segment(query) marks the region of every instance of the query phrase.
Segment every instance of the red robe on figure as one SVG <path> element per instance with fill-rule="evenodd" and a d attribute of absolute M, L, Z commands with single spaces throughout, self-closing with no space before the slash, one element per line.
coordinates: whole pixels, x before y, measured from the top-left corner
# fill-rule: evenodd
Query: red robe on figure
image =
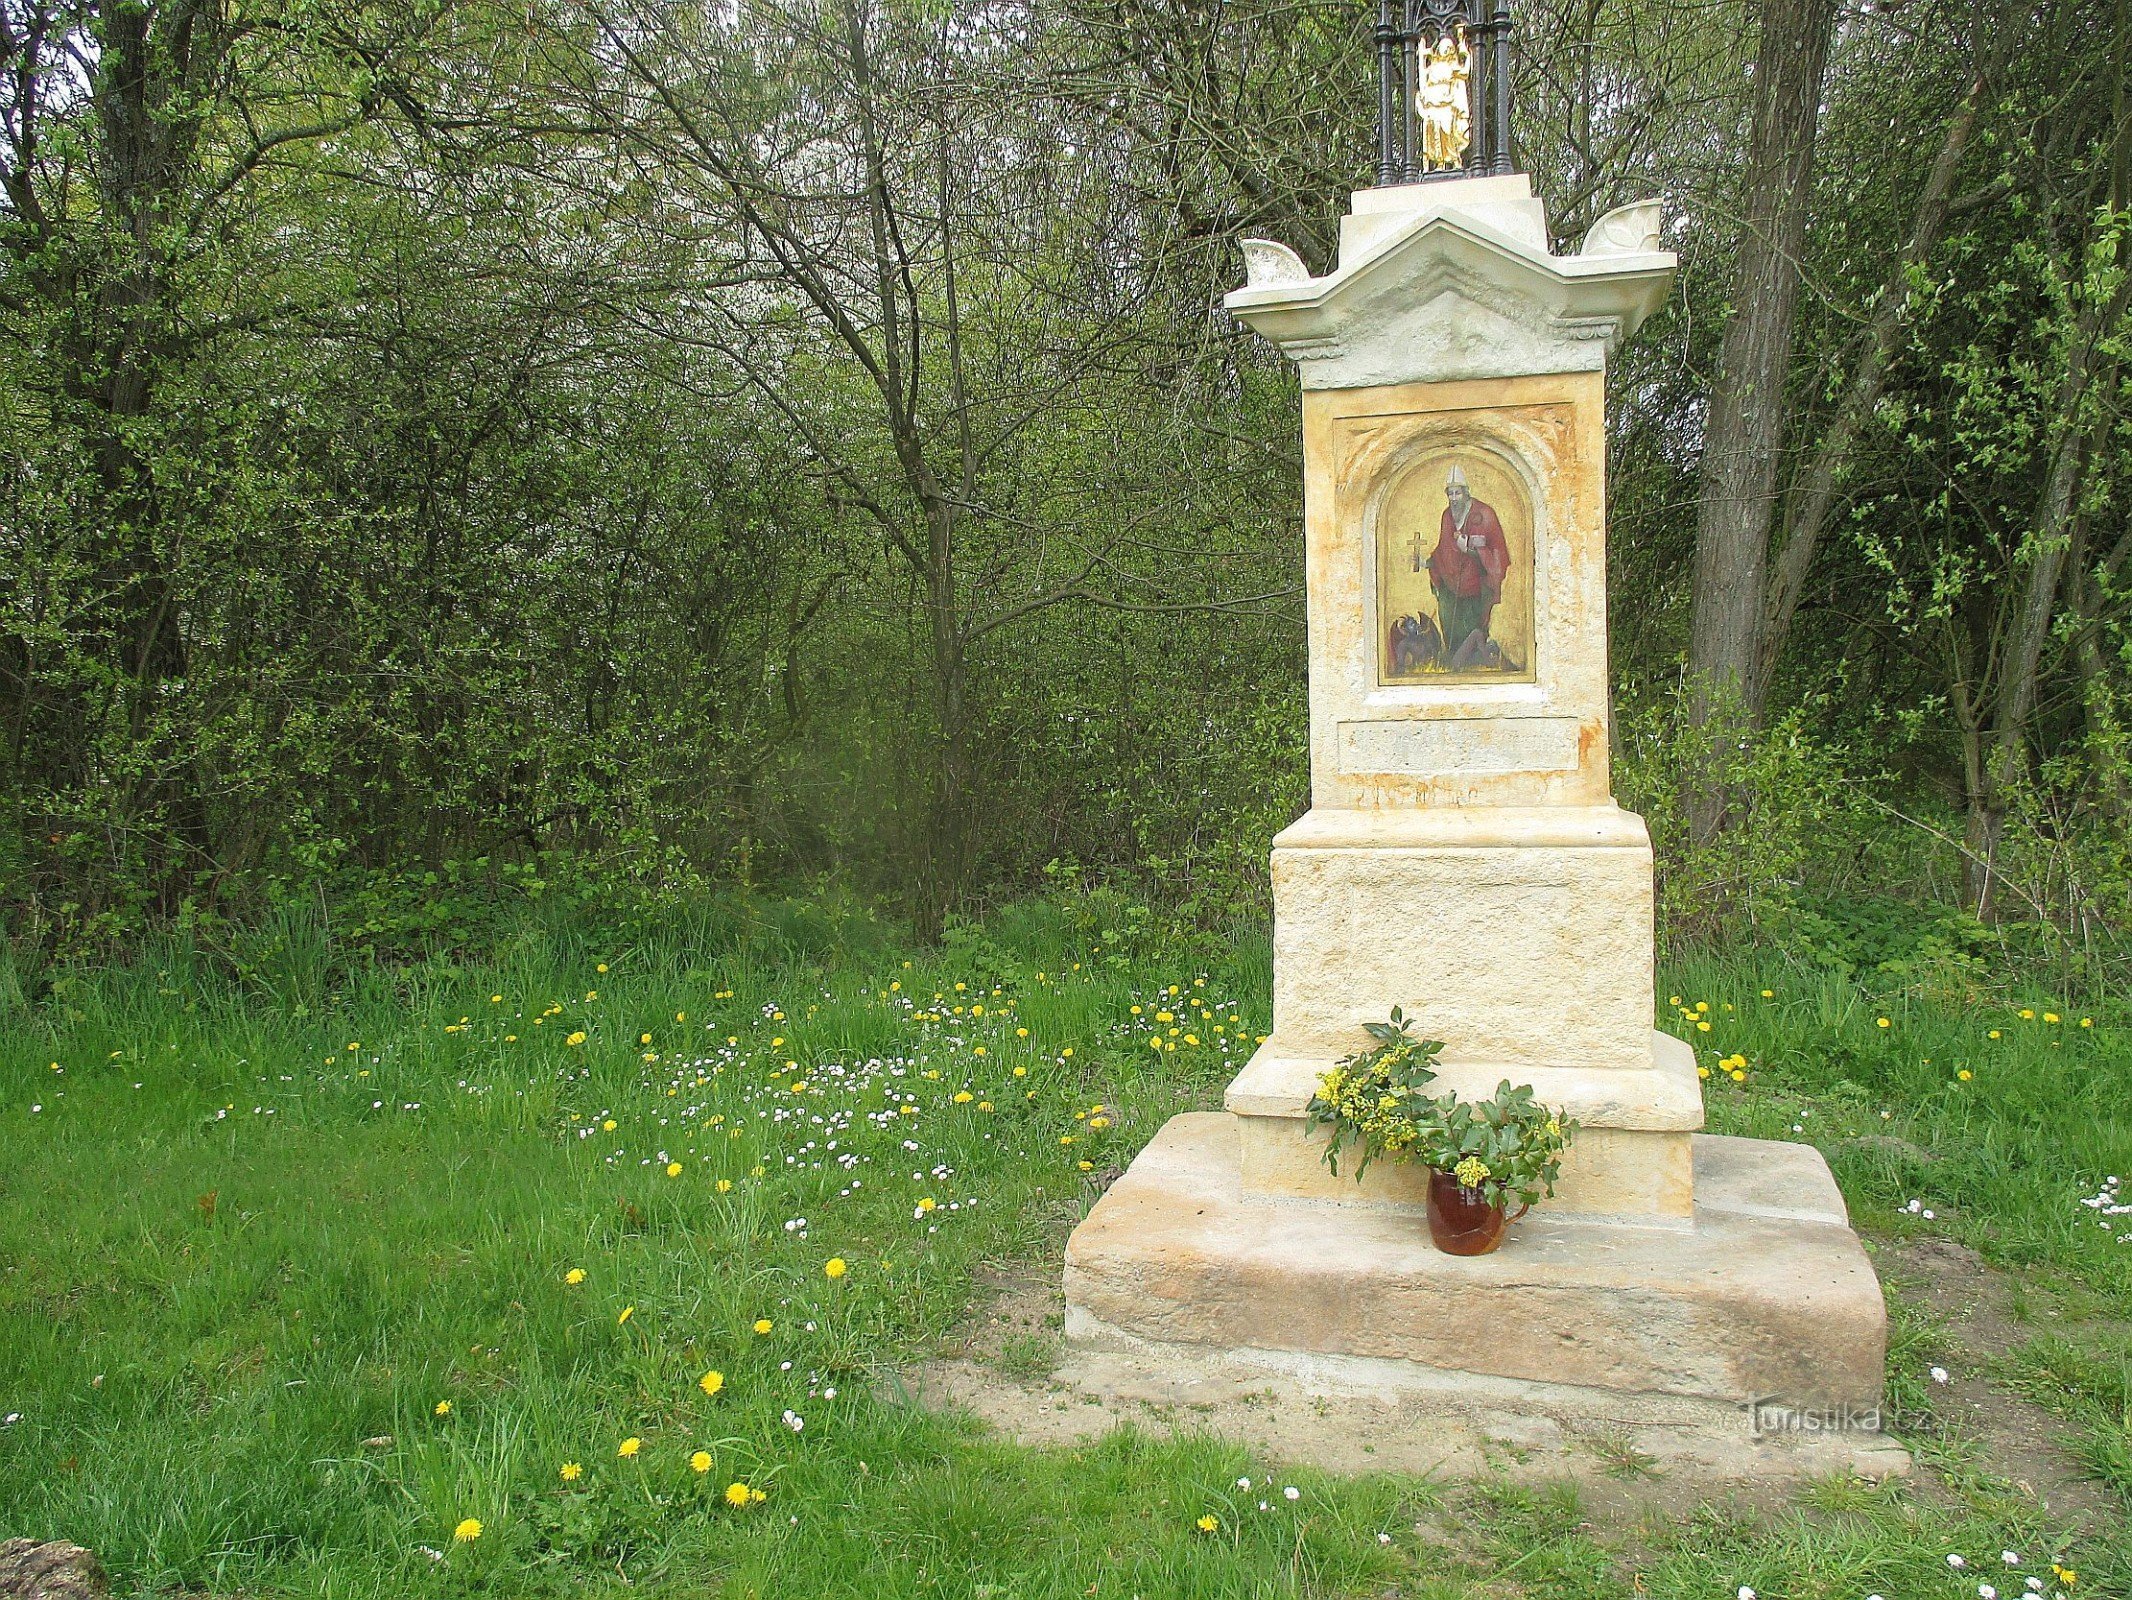
<path fill-rule="evenodd" d="M 1470 501 L 1463 529 L 1458 526 L 1448 505 L 1442 515 L 1439 541 L 1427 564 L 1435 586 L 1468 602 L 1479 600 L 1477 627 L 1486 636 L 1494 607 L 1499 602 L 1510 559 L 1507 544 L 1498 516 L 1492 507 L 1476 499 Z M 1464 638 L 1453 639 L 1445 628 L 1445 649 L 1455 651 Z M 1476 547 L 1469 552 L 1459 549 L 1458 536 L 1462 532 Z"/>

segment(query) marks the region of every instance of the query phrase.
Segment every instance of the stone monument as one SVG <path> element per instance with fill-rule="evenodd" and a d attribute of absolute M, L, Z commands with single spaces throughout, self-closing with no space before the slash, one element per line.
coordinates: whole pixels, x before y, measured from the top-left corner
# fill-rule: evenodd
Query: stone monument
<path fill-rule="evenodd" d="M 1604 385 L 1608 353 L 1664 301 L 1675 269 L 1651 201 L 1600 218 L 1574 256 L 1552 254 L 1544 206 L 1509 161 L 1506 0 L 1411 0 L 1400 24 L 1380 14 L 1380 184 L 1354 193 L 1334 271 L 1318 277 L 1276 242 L 1246 242 L 1248 280 L 1228 308 L 1298 364 L 1302 384 L 1312 806 L 1273 843 L 1274 1007 L 1272 1035 L 1226 1090 L 1226 1113 L 1181 1115 L 1167 1124 L 1073 1234 L 1065 1257 L 1068 1343 L 1174 1373 L 1278 1377 L 1306 1392 L 1459 1401 L 1625 1421 L 1662 1412 L 1678 1427 L 1746 1436 L 1775 1422 L 1841 1439 L 1833 1462 L 1898 1471 L 1906 1458 L 1876 1433 L 1886 1337 L 1883 1296 L 1823 1158 L 1808 1145 L 1707 1136 L 1694 1049 L 1654 1028 L 1652 854 L 1644 822 L 1614 803 L 1609 772 Z M 1433 1248 L 1423 1215 L 1427 1173 L 1389 1161 L 1333 1177 L 1303 1117 L 1319 1075 L 1398 1005 L 1445 1048 L 1435 1089 L 1483 1099 L 1506 1077 L 1581 1123 L 1554 1198 L 1515 1225 L 1497 1254 L 1456 1258 Z M 1444 139 L 1416 140 L 1414 84 L 1451 42 L 1470 114 L 1463 164 L 1436 173 Z"/>

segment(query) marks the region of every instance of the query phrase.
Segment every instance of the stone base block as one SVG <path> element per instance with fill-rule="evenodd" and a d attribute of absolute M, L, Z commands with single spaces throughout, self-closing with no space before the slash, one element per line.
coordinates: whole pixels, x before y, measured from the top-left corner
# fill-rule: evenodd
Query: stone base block
<path fill-rule="evenodd" d="M 1653 1034 L 1651 1069 L 1560 1068 L 1445 1061 L 1434 1087 L 1470 1100 L 1490 1097 L 1502 1079 L 1532 1086 L 1537 1098 L 1577 1119 L 1581 1126 L 1547 1210 L 1557 1215 L 1621 1218 L 1688 1226 L 1694 1214 L 1694 1131 L 1702 1126 L 1703 1110 L 1693 1048 L 1666 1034 Z M 1278 1037 L 1259 1050 L 1230 1086 L 1224 1103 L 1239 1121 L 1241 1184 L 1247 1194 L 1420 1208 L 1426 1201 L 1426 1174 L 1408 1165 L 1375 1163 L 1358 1183 L 1349 1166 L 1337 1177 L 1323 1163 L 1327 1134 L 1307 1135 L 1303 1117 L 1320 1075 L 1334 1063 L 1330 1058 L 1299 1058 L 1283 1052 Z"/>
<path fill-rule="evenodd" d="M 1271 865 L 1274 913 L 1273 1037 L 1295 1054 L 1337 1058 L 1364 1041 L 1363 1027 L 1399 1005 L 1455 1060 L 1633 1071 L 1649 1068 L 1653 1010 L 1653 858 L 1642 819 L 1610 805 L 1585 807 L 1433 807 L 1414 810 L 1313 809 L 1275 837 Z M 1505 719 L 1474 719 L 1471 728 L 1501 728 Z"/>
<path fill-rule="evenodd" d="M 1440 1389 L 1447 1376 L 1769 1406 L 1824 1420 L 1878 1415 L 1885 1353 L 1885 1311 L 1880 1289 L 1823 1161 L 1809 1146 L 1696 1136 L 1697 1194 L 1692 1227 L 1651 1227 L 1585 1220 L 1539 1209 L 1515 1225 L 1498 1253 L 1465 1259 L 1437 1252 L 1421 1218 L 1407 1211 L 1249 1195 L 1242 1186 L 1238 1119 L 1215 1113 L 1173 1118 L 1075 1231 L 1066 1250 L 1067 1338 L 1081 1350 L 1165 1351 L 1181 1365 L 1271 1361 L 1305 1378 L 1360 1372 L 1380 1391 Z"/>

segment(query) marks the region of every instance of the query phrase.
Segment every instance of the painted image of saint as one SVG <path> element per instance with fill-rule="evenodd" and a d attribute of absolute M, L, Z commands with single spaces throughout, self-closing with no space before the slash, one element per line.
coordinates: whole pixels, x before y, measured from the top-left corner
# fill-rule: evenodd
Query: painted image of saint
<path fill-rule="evenodd" d="M 1437 543 L 1425 562 L 1436 605 L 1440 645 L 1446 667 L 1452 671 L 1521 669 L 1506 659 L 1500 646 L 1490 635 L 1491 624 L 1510 566 L 1510 553 L 1500 518 L 1492 506 L 1473 497 L 1463 468 L 1455 464 L 1448 469 Z M 1418 533 L 1414 545 L 1415 571 L 1423 567 Z"/>
<path fill-rule="evenodd" d="M 1364 513 L 1372 532 L 1368 554 L 1376 582 L 1378 682 L 1386 687 L 1535 680 L 1536 561 L 1540 545 L 1532 499 L 1512 460 L 1500 450 L 1447 440 L 1435 448 L 1414 451 L 1371 485 L 1375 504 Z"/>

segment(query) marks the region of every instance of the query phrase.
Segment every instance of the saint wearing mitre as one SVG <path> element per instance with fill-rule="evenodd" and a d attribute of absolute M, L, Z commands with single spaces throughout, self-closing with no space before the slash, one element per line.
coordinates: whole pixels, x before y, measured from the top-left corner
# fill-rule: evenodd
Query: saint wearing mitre
<path fill-rule="evenodd" d="M 1501 662 L 1501 650 L 1490 647 L 1489 626 L 1509 568 L 1509 550 L 1496 509 L 1473 498 L 1463 469 L 1454 464 L 1448 471 L 1445 488 L 1447 504 L 1441 518 L 1438 543 L 1427 561 L 1445 651 L 1455 669 Z"/>

